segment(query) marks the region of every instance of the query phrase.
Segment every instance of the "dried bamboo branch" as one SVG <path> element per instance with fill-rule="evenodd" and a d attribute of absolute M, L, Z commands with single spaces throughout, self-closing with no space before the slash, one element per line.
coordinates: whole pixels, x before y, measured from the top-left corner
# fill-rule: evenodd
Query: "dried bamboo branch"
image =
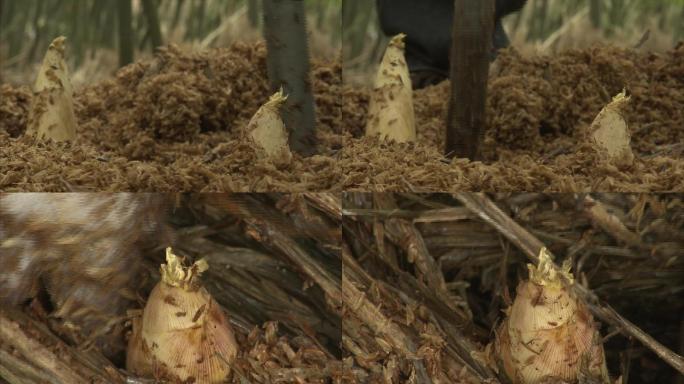
<path fill-rule="evenodd" d="M 630 231 L 616 216 L 609 213 L 602 203 L 594 199 L 590 195 L 586 195 L 578 200 L 582 204 L 584 211 L 593 222 L 607 233 L 617 240 L 634 247 L 642 247 L 643 245 L 640 238 L 637 234 Z"/>
<path fill-rule="evenodd" d="M 328 296 L 335 310 L 339 313 L 342 303 L 342 297 L 340 281 L 330 274 L 330 272 L 308 253 L 295 241 L 284 233 L 281 229 L 269 222 L 255 218 L 261 216 L 248 212 L 253 209 L 252 205 L 261 204 L 253 200 L 252 204 L 245 204 L 241 208 L 247 211 L 243 220 L 248 226 L 248 235 L 265 244 L 273 247 L 285 255 L 295 264 L 313 281 L 320 286 Z M 268 211 L 268 207 L 262 206 L 263 212 Z"/>
<path fill-rule="evenodd" d="M 402 292 L 413 292 L 417 295 L 419 300 L 429 306 L 433 311 L 433 315 L 436 320 L 447 337 L 449 349 L 453 351 L 461 362 L 469 367 L 472 372 L 477 375 L 479 380 L 489 380 L 490 383 L 496 383 L 497 375 L 488 367 L 473 358 L 472 353 L 479 349 L 466 338 L 461 329 L 464 324 L 454 323 L 453 318 L 453 313 L 449 307 L 442 301 L 435 297 L 430 290 L 410 275 L 410 274 L 396 270 L 401 277 L 402 287 Z M 471 322 L 464 322 L 473 327 L 472 331 L 476 333 L 481 333 L 480 330 L 473 326 Z"/>
<path fill-rule="evenodd" d="M 492 225 L 510 241 L 522 250 L 530 260 L 537 263 L 539 251 L 544 246 L 542 242 L 508 216 L 483 193 L 457 193 L 455 197 L 484 220 Z M 608 305 L 600 302 L 597 296 L 590 290 L 578 284 L 573 284 L 572 288 L 577 295 L 590 309 L 595 316 L 609 324 L 617 327 L 624 334 L 638 340 L 675 369 L 684 375 L 684 359 L 660 343 L 644 332 L 638 327 L 625 319 Z"/>
<path fill-rule="evenodd" d="M 423 276 L 427 285 L 434 293 L 438 297 L 446 304 L 450 307 L 455 315 L 462 319 L 469 318 L 468 314 L 463 312 L 462 308 L 458 307 L 449 296 L 441 269 L 434 258 L 430 254 L 420 232 L 415 227 L 412 223 L 403 219 L 391 218 L 386 221 L 384 226 L 386 233 L 391 240 L 401 246 L 401 248 L 407 250 L 407 257 L 410 262 L 414 263 Z M 375 203 L 379 209 L 396 209 L 396 204 L 390 195 L 386 194 L 374 194 Z"/>
<path fill-rule="evenodd" d="M 335 362 L 323 369 L 305 368 L 283 368 L 273 369 L 270 373 L 275 383 L 309 382 L 310 380 L 323 379 L 333 377 L 340 378 L 349 375 L 347 375 L 341 362 Z"/>
<path fill-rule="evenodd" d="M 340 195 L 336 194 L 322 193 L 305 193 L 304 195 L 307 199 L 313 203 L 313 205 L 333 218 L 340 220 L 342 219 L 342 206 L 341 199 Z"/>
<path fill-rule="evenodd" d="M 447 353 L 471 369 L 469 371 L 480 380 L 487 380 L 492 383 L 497 383 L 496 374 L 473 358 L 471 354 L 478 349 L 463 334 L 460 328 L 465 324 L 469 324 L 469 319 L 454 319 L 454 311 L 442 300 L 435 296 L 435 292 L 410 274 L 402 271 L 395 265 L 393 265 L 387 260 L 383 259 L 398 276 L 401 283 L 401 292 L 415 297 L 407 297 L 403 299 L 423 303 L 432 309 L 435 321 L 444 333 L 448 343 Z M 343 284 L 343 290 L 348 288 L 348 281 L 353 280 L 361 286 L 374 286 L 382 294 L 386 289 L 390 289 L 394 287 L 373 280 L 359 264 L 351 257 L 351 253 L 345 244 L 343 248 L 343 263 L 344 267 Z M 366 322 L 373 321 L 373 315 L 369 318 L 363 318 Z M 395 296 L 400 294 L 397 292 L 393 292 Z"/>
<path fill-rule="evenodd" d="M 342 283 L 345 307 L 345 311 L 351 311 L 363 321 L 375 333 L 384 337 L 391 345 L 394 350 L 408 359 L 413 361 L 414 366 L 421 383 L 431 383 L 425 367 L 421 360 L 416 356 L 417 348 L 415 344 L 408 335 L 390 319 L 385 316 L 379 308 L 366 298 L 364 293 L 359 290 L 355 285 L 363 285 L 356 279 L 353 271 L 356 263 L 351 256 L 350 252 L 346 247 L 342 247 L 343 263 L 346 267 L 343 275 Z"/>
<path fill-rule="evenodd" d="M 475 217 L 471 211 L 463 207 L 452 207 L 448 208 L 436 209 L 422 211 L 419 215 L 414 218 L 413 223 L 419 223 L 445 222 L 452 221 L 458 221 L 475 218 Z"/>
<path fill-rule="evenodd" d="M 45 325 L 33 319 L 27 315 L 15 309 L 1 309 L 0 314 L 0 376 L 10 383 L 124 383 L 126 379 L 108 360 L 95 351 L 84 352 L 66 344 L 52 333 Z"/>

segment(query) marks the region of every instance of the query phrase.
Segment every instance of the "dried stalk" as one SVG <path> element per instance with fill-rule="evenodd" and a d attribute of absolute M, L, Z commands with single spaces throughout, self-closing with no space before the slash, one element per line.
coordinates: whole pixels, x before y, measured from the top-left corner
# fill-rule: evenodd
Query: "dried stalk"
<path fill-rule="evenodd" d="M 345 307 L 345 311 L 350 311 L 357 316 L 378 335 L 382 335 L 391 345 L 396 352 L 408 359 L 412 360 L 417 373 L 422 382 L 429 383 L 430 381 L 425 368 L 423 364 L 416 355 L 417 347 L 410 337 L 403 332 L 399 327 L 383 314 L 381 310 L 366 298 L 364 293 L 359 290 L 357 286 L 365 286 L 356 277 L 355 270 L 362 270 L 351 256 L 350 250 L 343 246 L 343 262 L 345 269 L 342 279 L 342 283 Z"/>
<path fill-rule="evenodd" d="M 591 196 L 587 195 L 579 199 L 586 213 L 594 223 L 617 240 L 634 247 L 642 247 L 643 245 L 640 238 L 637 234 L 632 232 L 615 216 L 609 213 L 602 203 L 594 199 Z"/>
<path fill-rule="evenodd" d="M 305 274 L 325 291 L 329 298 L 336 308 L 340 308 L 342 301 L 341 290 L 339 280 L 334 278 L 328 271 L 310 255 L 306 252 L 293 240 L 268 223 L 263 222 L 253 219 L 246 219 L 245 221 L 255 232 L 250 233 L 264 243 L 271 245 L 287 256 L 295 264 L 300 267 Z"/>
<path fill-rule="evenodd" d="M 12 309 L 1 309 L 0 314 L 0 369 L 0 376 L 12 384 L 17 383 L 124 383 L 127 379 L 105 358 L 96 351 L 82 351 L 68 345 L 58 338 L 43 324 L 33 319 L 20 311 Z"/>
<path fill-rule="evenodd" d="M 420 233 L 411 222 L 401 219 L 395 218 L 391 218 L 386 221 L 385 226 L 386 233 L 390 239 L 402 248 L 407 250 L 407 257 L 409 261 L 415 264 L 422 274 L 428 287 L 433 291 L 435 295 L 451 308 L 453 313 L 458 317 L 462 319 L 469 318 L 468 314 L 458 307 L 449 296 L 441 269 L 427 249 L 426 245 Z M 388 194 L 374 194 L 375 203 L 378 208 L 388 210 L 397 208 L 396 204 Z"/>
<path fill-rule="evenodd" d="M 310 201 L 319 209 L 327 214 L 333 218 L 340 220 L 342 219 L 342 206 L 341 201 L 339 195 L 318 193 L 305 193 L 304 196 Z"/>
<path fill-rule="evenodd" d="M 343 248 L 343 264 L 344 268 L 343 283 L 343 289 L 348 290 L 348 281 L 354 281 L 361 287 L 372 288 L 387 300 L 398 297 L 408 306 L 419 303 L 423 304 L 429 308 L 432 314 L 432 323 L 444 334 L 446 341 L 445 358 L 458 361 L 460 366 L 465 366 L 469 368 L 468 372 L 476 377 L 479 381 L 494 383 L 499 382 L 495 373 L 479 361 L 473 358 L 472 352 L 479 349 L 464 336 L 462 328 L 466 326 L 473 326 L 469 316 L 464 316 L 462 307 L 456 312 L 447 304 L 442 296 L 438 296 L 433 288 L 427 286 L 421 281 L 409 273 L 402 271 L 392 259 L 382 255 L 382 247 L 378 251 L 378 257 L 385 262 L 396 276 L 400 286 L 396 288 L 381 281 L 376 281 L 358 264 L 345 244 Z M 363 361 L 364 357 L 362 353 L 351 340 L 346 340 L 345 344 L 346 348 Z M 358 233 L 350 226 L 345 226 L 346 239 L 361 239 L 364 233 Z M 375 326 L 368 324 L 376 320 L 375 316 L 367 315 L 363 320 L 368 326 L 375 330 Z M 383 336 L 389 341 L 397 335 Z M 358 221 L 358 217 L 348 217 L 352 221 Z M 403 348 L 410 350 L 414 343 Z M 375 234 L 375 239 L 377 244 L 379 235 Z M 352 332 L 345 327 L 345 333 Z M 395 340 L 390 343 L 395 344 L 400 341 Z M 380 224 L 373 227 L 384 227 Z M 351 337 L 356 341 L 360 338 Z M 368 302 L 371 307 L 375 304 Z M 401 334 L 404 338 L 409 335 Z M 413 365 L 418 364 L 414 359 Z M 382 311 L 377 313 L 382 316 Z M 348 320 L 345 324 L 351 324 Z"/>
<path fill-rule="evenodd" d="M 489 223 L 510 241 L 523 251 L 530 260 L 537 264 L 539 251 L 544 246 L 542 242 L 508 216 L 484 194 L 459 193 L 454 196 L 471 210 L 479 215 L 481 219 Z M 571 287 L 577 295 L 590 309 L 592 313 L 600 319 L 620 329 L 623 334 L 638 340 L 671 366 L 684 375 L 684 359 L 666 347 L 644 332 L 637 326 L 625 319 L 608 305 L 601 302 L 593 292 L 582 285 L 575 284 Z"/>

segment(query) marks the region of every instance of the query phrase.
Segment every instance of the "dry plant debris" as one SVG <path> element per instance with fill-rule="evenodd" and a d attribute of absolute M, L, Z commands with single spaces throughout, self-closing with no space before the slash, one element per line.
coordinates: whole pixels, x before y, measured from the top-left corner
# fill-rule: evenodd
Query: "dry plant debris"
<path fill-rule="evenodd" d="M 342 151 L 342 165 L 345 189 L 361 190 L 434 192 L 467 190 L 482 191 L 537 191 L 560 192 L 585 191 L 684 191 L 684 43 L 668 52 L 657 54 L 606 46 L 564 52 L 553 56 L 523 57 L 512 49 L 502 52 L 493 67 L 489 83 L 487 130 L 481 162 L 469 162 L 462 159 L 449 160 L 442 157 L 449 87 L 448 81 L 413 93 L 418 141 L 411 144 L 391 142 L 379 143 L 374 139 L 363 136 L 371 90 L 348 86 L 343 89 L 343 126 L 348 136 Z M 596 152 L 593 144 L 584 137 L 586 130 L 602 109 L 625 88 L 632 99 L 622 114 L 629 128 L 634 159 L 632 164 L 620 166 L 602 160 L 604 155 Z"/>
<path fill-rule="evenodd" d="M 1 85 L 0 93 L 0 190 L 13 191 L 250 191 L 307 191 L 340 190 L 341 171 L 336 157 L 343 140 L 341 133 L 341 66 L 339 62 L 314 60 L 312 64 L 312 83 L 318 116 L 319 155 L 303 158 L 295 154 L 289 164 L 281 168 L 261 157 L 240 133 L 270 94 L 265 60 L 266 52 L 263 42 L 251 45 L 238 43 L 229 48 L 190 53 L 171 45 L 163 49 L 153 59 L 138 62 L 121 69 L 110 79 L 75 91 L 74 100 L 78 123 L 77 138 L 73 143 L 34 143 L 21 135 L 26 131 L 29 108 L 32 98 L 27 88 Z"/>
<path fill-rule="evenodd" d="M 341 205 L 339 196 L 318 194 L 296 195 L 252 195 L 198 194 L 181 198 L 170 220 L 175 233 L 174 252 L 190 259 L 204 258 L 210 267 L 202 276 L 202 285 L 229 315 L 238 349 L 228 382 L 238 384 L 306 383 L 317 384 L 354 382 L 340 360 L 341 298 L 341 262 L 339 256 Z M 55 330 L 46 313 L 35 310 L 41 305 L 34 301 L 30 306 L 19 309 L 1 308 L 0 316 L 0 369 L 4 374 L 23 379 L 27 383 L 44 383 L 46 378 L 58 377 L 65 382 L 122 383 L 149 383 L 104 358 L 97 346 L 86 351 L 55 336 Z M 163 252 L 149 252 L 145 254 L 146 286 L 139 292 L 141 308 L 146 297 L 160 277 L 159 265 L 163 262 Z"/>
<path fill-rule="evenodd" d="M 344 357 L 356 374 L 370 383 L 402 382 L 505 383 L 504 373 L 491 358 L 485 346 L 492 341 L 505 316 L 502 310 L 511 306 L 514 298 L 512 291 L 520 281 L 527 279 L 526 266 L 533 245 L 547 246 L 559 263 L 562 256 L 572 267 L 575 282 L 573 290 L 594 315 L 601 338 L 595 339 L 605 347 L 605 357 L 613 382 L 629 370 L 629 383 L 670 382 L 684 367 L 684 360 L 676 355 L 684 305 L 680 296 L 684 289 L 684 196 L 672 194 L 598 194 L 587 195 L 530 193 L 492 195 L 493 205 L 520 228 L 504 225 L 484 207 L 474 202 L 488 197 L 465 193 L 454 196 L 439 194 L 346 193 L 343 202 L 343 291 L 356 299 L 346 301 L 343 316 Z M 592 361 L 580 361 L 579 379 L 589 381 Z M 439 277 L 420 266 L 427 261 L 439 265 Z M 399 223 L 418 234 L 413 238 L 396 229 Z M 448 297 L 438 291 L 442 280 L 448 289 Z M 645 336 L 629 340 L 636 332 L 644 332 Z M 550 264 L 543 269 L 553 275 Z"/>

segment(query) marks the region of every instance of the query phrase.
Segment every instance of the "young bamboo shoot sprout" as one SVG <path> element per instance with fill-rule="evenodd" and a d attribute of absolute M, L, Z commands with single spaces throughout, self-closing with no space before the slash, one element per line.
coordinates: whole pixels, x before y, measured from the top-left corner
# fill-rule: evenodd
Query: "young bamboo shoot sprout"
<path fill-rule="evenodd" d="M 371 94 L 368 117 L 365 134 L 369 136 L 378 134 L 383 138 L 391 139 L 400 142 L 416 141 L 415 121 L 412 98 L 412 87 L 407 64 L 404 55 L 404 34 L 400 34 L 392 38 L 387 48 L 377 73 L 374 88 Z"/>
<path fill-rule="evenodd" d="M 73 105 L 73 91 L 69 77 L 68 70 L 64 57 L 66 37 L 58 37 L 51 43 L 45 56 L 34 86 L 34 96 L 29 114 L 27 134 L 35 135 L 40 139 L 51 139 L 57 141 L 66 141 L 75 139 L 77 123 Z"/>
<path fill-rule="evenodd" d="M 269 101 L 259 108 L 248 124 L 246 130 L 249 139 L 256 147 L 258 152 L 262 154 L 278 165 L 287 164 L 291 161 L 292 155 L 288 143 L 288 133 L 280 115 L 280 110 L 288 97 L 284 95 L 282 89 L 270 97 Z"/>
<path fill-rule="evenodd" d="M 231 365 L 237 354 L 237 344 L 231 327 L 218 304 L 200 284 L 199 275 L 209 267 L 204 260 L 200 260 L 188 268 L 184 267 L 180 258 L 172 253 L 171 248 L 167 248 L 166 263 L 161 266 L 161 280 L 153 290 L 143 311 L 142 319 L 138 318 L 133 320 L 133 330 L 129 343 L 127 357 L 127 369 L 136 374 L 179 382 L 208 383 L 222 383 L 229 377 Z"/>
<path fill-rule="evenodd" d="M 514 384 L 577 383 L 579 375 L 589 374 L 605 383 L 609 382 L 601 340 L 590 312 L 569 290 L 562 280 L 567 280 L 571 285 L 573 281 L 569 263 L 565 264 L 560 272 L 555 268 L 547 251 L 544 247 L 540 252 L 538 267 L 528 264 L 529 280 L 521 282 L 517 289 L 517 295 L 512 306 L 506 311 L 507 317 L 497 330 L 494 346 L 495 359 Z"/>
<path fill-rule="evenodd" d="M 629 103 L 630 99 L 624 91 L 614 97 L 612 101 L 601 110 L 589 128 L 590 139 L 597 149 L 603 153 L 607 154 L 609 160 L 617 166 L 627 166 L 632 164 L 634 157 L 630 144 L 631 136 L 626 121 L 622 115 L 622 111 Z"/>

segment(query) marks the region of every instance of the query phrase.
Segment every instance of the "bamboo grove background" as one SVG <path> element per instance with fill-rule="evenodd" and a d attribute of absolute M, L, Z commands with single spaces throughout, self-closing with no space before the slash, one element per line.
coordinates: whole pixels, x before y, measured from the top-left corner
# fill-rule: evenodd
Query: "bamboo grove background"
<path fill-rule="evenodd" d="M 643 49 L 662 51 L 671 48 L 679 41 L 684 40 L 684 1 L 678 0 L 529 0 L 523 11 L 505 19 L 504 25 L 514 46 L 524 52 L 554 53 L 564 49 L 584 47 L 597 43 L 611 44 L 628 47 L 639 45 Z M 343 0 L 343 53 L 345 69 L 345 82 L 370 84 L 372 73 L 383 52 L 387 41 L 379 28 L 374 0 Z"/>
<path fill-rule="evenodd" d="M 228 46 L 235 41 L 253 41 L 261 39 L 262 22 L 261 11 L 261 0 L 16 0 L 0 0 L 0 77 L 5 81 L 22 82 L 32 73 L 30 67 L 39 63 L 52 39 L 60 35 L 67 36 L 69 64 L 74 72 L 74 83 L 95 80 L 99 75 L 105 76 L 118 67 L 153 52 L 154 47 L 169 43 L 182 44 L 194 49 Z M 311 55 L 333 57 L 338 55 L 341 38 L 340 12 L 342 0 L 304 0 L 308 18 Z"/>

